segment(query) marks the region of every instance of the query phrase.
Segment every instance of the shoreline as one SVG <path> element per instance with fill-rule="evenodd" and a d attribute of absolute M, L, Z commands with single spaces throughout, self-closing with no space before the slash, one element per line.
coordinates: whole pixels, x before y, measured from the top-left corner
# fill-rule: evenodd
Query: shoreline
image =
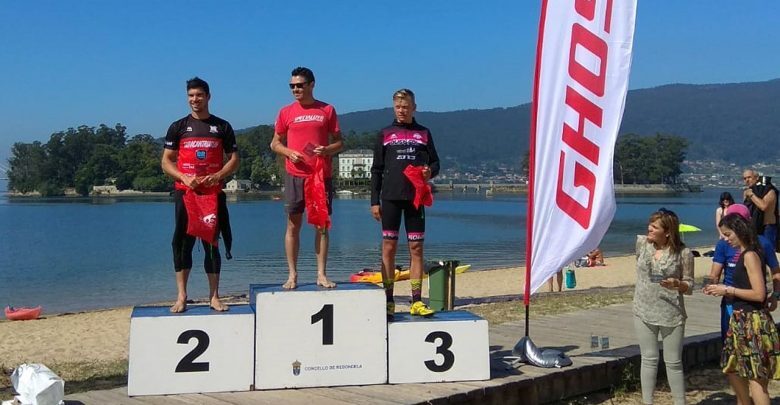
<path fill-rule="evenodd" d="M 155 199 L 171 197 L 172 191 L 159 192 L 128 190 L 122 190 L 115 192 L 94 192 L 85 196 L 69 193 L 53 196 L 43 196 L 37 191 L 22 193 L 7 190 L 0 194 L 10 199 L 76 199 L 99 198 L 125 198 L 142 199 L 146 198 Z M 615 195 L 630 195 L 634 194 L 645 195 L 687 193 L 697 193 L 709 189 L 718 189 L 718 187 L 709 187 L 702 185 L 689 184 L 681 185 L 659 184 L 613 184 Z M 456 183 L 457 188 L 453 188 L 453 184 L 440 183 L 434 185 L 434 193 L 444 193 L 448 194 L 463 193 L 525 195 L 527 194 L 527 185 L 514 185 L 497 183 L 490 187 L 467 183 Z M 282 187 L 264 190 L 222 190 L 229 196 L 233 195 L 238 196 L 244 195 L 249 196 L 269 196 L 282 195 Z M 358 197 L 370 194 L 362 188 L 343 187 L 338 191 L 351 191 L 353 195 Z"/>

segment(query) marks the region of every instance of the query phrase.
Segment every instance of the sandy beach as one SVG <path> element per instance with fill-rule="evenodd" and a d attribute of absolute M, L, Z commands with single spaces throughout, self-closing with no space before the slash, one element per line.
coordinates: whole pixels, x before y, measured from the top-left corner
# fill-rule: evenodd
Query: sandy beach
<path fill-rule="evenodd" d="M 13 367 L 26 362 L 49 364 L 68 362 L 85 362 L 122 360 L 127 358 L 130 317 L 132 308 L 127 307 L 71 314 L 48 315 L 44 318 L 32 321 L 0 321 L 0 366 Z M 457 276 L 456 293 L 457 298 L 476 298 L 505 295 L 520 295 L 524 287 L 525 267 L 492 270 L 470 271 Z M 576 268 L 577 291 L 597 287 L 613 287 L 633 285 L 635 278 L 634 255 L 606 258 L 606 266 L 586 268 Z M 697 278 L 708 274 L 712 258 L 700 257 L 695 259 L 695 273 Z M 395 292 L 396 297 L 407 297 L 409 293 L 409 281 L 396 283 Z M 230 301 L 234 303 L 247 302 L 244 298 Z M 427 296 L 427 282 L 422 293 Z M 547 288 L 543 286 L 539 292 L 546 292 Z M 708 249 L 699 249 L 702 253 Z"/>

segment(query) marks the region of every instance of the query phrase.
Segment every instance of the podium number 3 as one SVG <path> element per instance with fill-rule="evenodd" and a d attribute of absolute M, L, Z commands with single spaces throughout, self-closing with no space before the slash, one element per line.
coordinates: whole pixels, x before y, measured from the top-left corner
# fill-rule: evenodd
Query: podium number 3
<path fill-rule="evenodd" d="M 322 345 L 333 345 L 333 304 L 325 304 L 320 311 L 316 313 L 311 316 L 311 323 L 312 325 L 320 321 L 323 321 L 322 337 Z"/>
<path fill-rule="evenodd" d="M 210 339 L 207 333 L 201 330 L 187 330 L 180 334 L 176 343 L 183 344 L 188 344 L 193 337 L 197 340 L 197 344 L 193 350 L 183 357 L 177 365 L 175 372 L 198 372 L 209 371 L 209 362 L 195 362 L 193 361 L 206 351 L 210 343 Z"/>
<path fill-rule="evenodd" d="M 436 347 L 436 353 L 442 355 L 443 359 L 442 365 L 437 364 L 435 360 L 428 360 L 424 362 L 428 369 L 434 372 L 443 372 L 449 370 L 453 365 L 455 360 L 454 353 L 449 350 L 453 342 L 452 337 L 449 333 L 442 331 L 436 331 L 431 333 L 426 337 L 425 341 L 431 343 L 435 343 L 438 338 L 441 342 L 440 345 Z"/>

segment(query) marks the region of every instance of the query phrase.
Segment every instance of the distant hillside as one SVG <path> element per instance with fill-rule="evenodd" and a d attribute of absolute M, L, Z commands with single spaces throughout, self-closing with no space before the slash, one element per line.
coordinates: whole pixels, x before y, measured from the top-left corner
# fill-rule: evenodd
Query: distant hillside
<path fill-rule="evenodd" d="M 780 133 L 780 78 L 771 81 L 748 83 L 696 85 L 676 84 L 629 91 L 620 134 L 633 133 L 649 136 L 658 132 L 679 135 L 689 140 L 688 159 L 721 159 L 741 164 L 774 159 L 775 141 Z M 530 104 L 524 104 L 517 107 L 446 112 L 418 112 L 417 119 L 432 130 L 441 155 L 455 158 L 462 162 L 475 164 L 487 160 L 518 164 L 528 147 Z M 347 134 L 351 129 L 358 133 L 377 130 L 390 123 L 393 117 L 392 109 L 385 109 L 348 113 L 340 116 L 341 129 Z M 426 104 L 421 100 L 422 109 Z M 767 147 L 771 152 L 767 156 Z"/>

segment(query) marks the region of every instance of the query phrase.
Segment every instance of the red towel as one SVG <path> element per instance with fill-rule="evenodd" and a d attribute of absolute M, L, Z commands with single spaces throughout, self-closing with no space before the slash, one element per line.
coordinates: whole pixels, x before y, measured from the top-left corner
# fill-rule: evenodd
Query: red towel
<path fill-rule="evenodd" d="M 420 205 L 431 206 L 433 202 L 433 196 L 431 187 L 424 178 L 422 173 L 424 168 L 423 166 L 415 166 L 409 165 L 404 170 L 404 174 L 414 186 L 415 190 L 415 194 L 413 203 L 416 209 L 419 209 Z"/>
<path fill-rule="evenodd" d="M 314 157 L 313 172 L 304 182 L 304 196 L 307 214 L 307 222 L 313 225 L 319 229 L 330 229 L 331 225 L 331 221 L 328 210 L 328 202 L 325 185 L 324 176 L 324 167 L 325 165 L 324 158 L 320 156 Z"/>
<path fill-rule="evenodd" d="M 188 218 L 187 229 L 187 234 L 201 239 L 209 243 L 214 246 L 218 246 L 217 236 L 219 228 L 218 214 L 218 202 L 216 193 L 208 193 L 200 194 L 192 189 L 187 189 L 183 197 Z"/>

